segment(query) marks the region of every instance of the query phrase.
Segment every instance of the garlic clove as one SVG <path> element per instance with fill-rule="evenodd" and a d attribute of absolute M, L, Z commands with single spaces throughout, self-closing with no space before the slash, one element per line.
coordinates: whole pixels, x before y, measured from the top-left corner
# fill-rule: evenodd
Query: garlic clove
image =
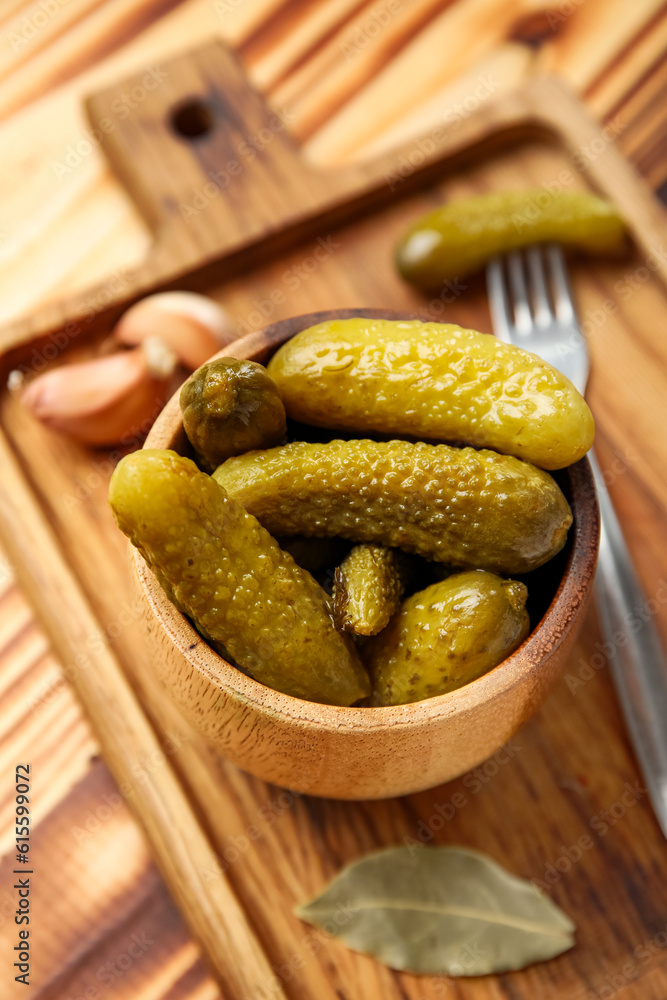
<path fill-rule="evenodd" d="M 144 355 L 149 373 L 156 379 L 167 379 L 173 374 L 179 363 L 178 357 L 168 344 L 159 336 L 150 336 L 141 342 L 140 349 Z"/>
<path fill-rule="evenodd" d="M 23 387 L 25 383 L 25 374 L 22 370 L 14 369 L 9 372 L 6 385 L 8 390 L 12 393 L 20 391 Z"/>
<path fill-rule="evenodd" d="M 35 378 L 21 395 L 22 404 L 39 420 L 53 429 L 66 433 L 84 443 L 95 445 L 129 444 L 139 442 L 159 413 L 169 394 L 169 380 L 152 375 L 144 351 L 138 348 L 83 362 L 61 366 Z"/>
<path fill-rule="evenodd" d="M 231 320 L 225 310 L 216 301 L 195 293 L 178 291 L 161 293 L 142 299 L 123 314 L 113 332 L 113 337 L 118 343 L 128 346 L 136 346 L 149 337 L 157 336 L 173 350 L 183 365 L 192 370 L 197 368 L 222 348 L 236 339 Z"/>

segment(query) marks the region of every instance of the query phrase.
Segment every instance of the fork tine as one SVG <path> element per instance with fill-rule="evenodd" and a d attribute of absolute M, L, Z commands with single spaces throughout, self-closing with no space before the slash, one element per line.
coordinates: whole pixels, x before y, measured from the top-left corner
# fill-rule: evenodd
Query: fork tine
<path fill-rule="evenodd" d="M 528 271 L 532 286 L 533 314 L 536 325 L 546 327 L 554 321 L 554 316 L 549 298 L 547 287 L 547 280 L 540 246 L 533 246 L 527 250 L 526 255 Z"/>
<path fill-rule="evenodd" d="M 546 255 L 551 275 L 556 315 L 559 321 L 566 324 L 578 325 L 564 257 L 562 249 L 558 244 L 549 244 L 546 249 Z"/>
<path fill-rule="evenodd" d="M 493 330 L 498 338 L 508 343 L 512 343 L 511 332 L 513 322 L 503 269 L 501 257 L 495 257 L 487 264 L 486 277 L 492 323 Z"/>
<path fill-rule="evenodd" d="M 528 334 L 532 330 L 533 324 L 522 257 L 519 252 L 511 252 L 507 256 L 509 282 L 514 306 L 514 320 L 517 331 L 522 334 Z"/>

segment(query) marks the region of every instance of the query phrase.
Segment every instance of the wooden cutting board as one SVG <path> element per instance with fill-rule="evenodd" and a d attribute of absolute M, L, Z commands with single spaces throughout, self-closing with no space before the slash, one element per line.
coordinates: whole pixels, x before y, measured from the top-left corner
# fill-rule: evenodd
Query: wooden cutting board
<path fill-rule="evenodd" d="M 624 977 L 628 997 L 638 976 L 664 992 L 665 892 L 658 876 L 664 845 L 642 788 L 606 672 L 595 617 L 589 615 L 575 659 L 543 710 L 497 758 L 455 782 L 399 801 L 340 803 L 295 796 L 247 777 L 204 747 L 146 671 L 140 655 L 124 540 L 111 522 L 106 502 L 107 479 L 120 452 L 92 453 L 35 425 L 7 393 L 2 408 L 2 539 L 100 733 L 111 768 L 146 828 L 166 879 L 219 975 L 226 996 L 467 998 L 602 995 L 609 976 Z M 177 89 L 155 107 L 143 76 L 90 100 L 91 127 L 100 127 L 119 97 L 139 86 L 147 90 L 142 113 L 109 130 L 108 154 L 156 232 L 154 251 L 119 290 L 109 286 L 50 309 L 4 332 L 5 366 L 35 367 L 65 344 L 70 357 L 87 353 L 128 301 L 156 286 L 198 287 L 226 303 L 240 333 L 291 314 L 338 306 L 380 306 L 411 310 L 488 331 L 489 321 L 483 285 L 478 278 L 447 286 L 439 298 L 425 300 L 404 286 L 393 271 L 391 248 L 406 224 L 442 199 L 506 187 L 591 186 L 617 201 L 634 235 L 636 251 L 623 262 L 578 261 L 572 273 L 595 364 L 590 400 L 598 418 L 600 451 L 645 587 L 664 632 L 667 595 L 662 577 L 667 533 L 661 514 L 667 504 L 666 450 L 658 416 L 665 411 L 660 370 L 667 352 L 654 322 L 667 303 L 664 219 L 635 176 L 566 90 L 552 80 L 536 81 L 505 100 L 484 97 L 457 125 L 370 165 L 325 178 L 304 165 L 278 125 L 242 179 L 243 199 L 204 190 L 210 172 L 242 156 L 238 144 L 266 128 L 266 111 L 241 78 L 234 61 L 215 45 L 193 59 L 177 60 L 168 78 Z M 311 931 L 292 916 L 292 904 L 317 891 L 341 864 L 377 847 L 406 839 L 477 846 L 518 874 L 537 879 L 579 925 L 577 949 L 551 962 L 510 976 L 454 980 L 397 975 Z M 209 127 L 199 135 L 174 136 L 173 115 L 186 108 L 185 131 Z M 155 741 L 159 763 L 133 759 L 132 750 Z M 214 936 L 230 914 L 238 934 Z M 129 730 L 134 739 L 118 748 L 118 735 Z M 128 778 L 133 769 L 142 775 L 142 789 Z"/>

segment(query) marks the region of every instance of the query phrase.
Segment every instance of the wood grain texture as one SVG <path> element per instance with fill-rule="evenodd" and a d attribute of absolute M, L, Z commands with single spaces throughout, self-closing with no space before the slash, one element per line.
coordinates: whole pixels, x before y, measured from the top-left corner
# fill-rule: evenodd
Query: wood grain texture
<path fill-rule="evenodd" d="M 565 676 L 502 764 L 401 803 L 400 810 L 289 799 L 208 756 L 193 740 L 181 769 L 216 814 L 215 850 L 252 916 L 289 996 L 328 996 L 352 981 L 359 997 L 389 996 L 396 987 L 415 1000 L 443 997 L 610 996 L 662 1000 L 667 980 L 664 943 L 665 903 L 661 889 L 662 845 L 642 791 L 631 806 L 623 784 L 638 778 L 605 668 L 589 667 L 600 637 L 592 614 Z M 336 30 L 323 22 L 291 64 L 285 52 L 296 24 L 309 22 L 313 6 L 268 1 L 99 4 L 95 11 L 39 49 L 23 46 L 20 65 L 0 84 L 0 108 L 13 114 L 1 126 L 0 309 L 5 320 L 106 278 L 113 285 L 144 255 L 150 236 L 94 146 L 60 181 L 52 169 L 84 135 L 83 97 L 219 33 L 237 46 L 252 77 L 263 52 L 276 81 L 267 85 L 270 98 L 328 51 L 356 81 L 340 103 L 321 104 L 322 125 L 395 55 L 383 32 L 360 47 L 348 65 Z M 3 743 L 2 844 L 11 836 L 10 773 L 14 763 L 32 753 L 38 765 L 40 912 L 59 906 L 58 921 L 39 924 L 45 958 L 34 993 L 48 1000 L 105 996 L 210 1000 L 219 998 L 160 883 L 124 804 L 117 811 L 127 829 L 118 842 L 103 808 L 110 781 L 103 765 L 88 763 L 96 742 L 20 596 L 9 582 L 0 594 L 0 622 Z M 577 950 L 548 967 L 494 980 L 410 981 L 318 938 L 289 916 L 289 903 L 319 889 L 340 864 L 379 843 L 400 843 L 404 835 L 477 845 L 525 876 L 543 879 L 553 897 L 580 921 Z M 663 594 L 667 488 L 660 416 L 664 409 L 664 352 L 656 318 L 665 305 L 634 259 L 616 267 L 576 268 L 575 279 L 594 349 L 593 405 L 598 416 L 598 448 L 648 596 Z M 433 95 L 410 97 L 413 80 L 402 80 L 410 110 L 386 126 L 402 141 L 437 125 L 443 112 L 467 98 L 479 75 L 493 70 L 507 88 L 538 64 L 546 44 L 558 51 L 571 33 L 581 38 L 577 63 L 560 58 L 559 73 L 578 80 L 594 113 L 622 126 L 610 134 L 658 191 L 667 177 L 664 157 L 665 5 L 631 4 L 632 25 L 588 0 L 554 25 L 523 22 L 521 37 L 496 42 L 483 57 Z M 421 309 L 426 304 L 395 282 L 385 250 L 404 225 L 441 195 L 425 195 L 389 211 L 381 228 L 368 221 L 331 236 L 340 245 L 311 272 L 314 244 L 305 244 L 246 278 L 237 276 L 220 292 L 242 332 L 294 311 L 359 304 Z M 118 650 L 125 644 L 118 609 L 98 595 L 126 583 L 117 536 L 106 520 L 104 493 L 111 462 L 105 453 L 86 453 L 49 435 L 28 465 L 31 479 L 48 499 L 52 522 L 89 567 L 86 588 Z M 482 289 L 473 282 L 457 302 L 434 302 L 434 315 L 489 328 Z M 495 183 L 520 183 L 511 160 L 499 158 L 489 171 L 451 179 L 441 193 L 457 195 Z M 151 923 L 155 943 L 109 986 L 97 973 Z M 46 876 L 72 851 L 70 825 L 80 822 L 90 835 L 74 857 L 82 874 L 75 893 Z M 537 182 L 569 165 L 536 151 L 524 160 L 525 179 Z M 12 413 L 13 440 L 28 452 L 36 439 L 18 413 Z M 308 96 L 309 84 L 276 104 L 288 112 Z M 3 935 L 10 933 L 4 875 L 0 891 Z M 18 0 L 11 5 L 20 25 L 35 6 Z M 608 60 L 586 60 L 602 35 Z M 59 464 L 52 475 L 40 468 L 43 449 Z M 575 845 L 582 835 L 594 841 L 577 862 Z M 397 48 L 419 42 L 419 32 L 398 37 Z M 663 637 L 667 639 L 663 604 L 654 596 Z M 467 803 L 447 820 L 456 791 Z M 382 4 L 359 4 L 358 13 L 369 15 Z M 269 299 L 276 290 L 291 299 L 280 306 Z M 431 31 L 442 3 L 419 30 Z M 261 835 L 244 850 L 250 825 Z M 610 298 L 619 300 L 618 315 L 604 309 Z M 89 540 L 100 529 L 106 535 L 103 545 Z M 64 825 L 50 824 L 57 812 L 65 817 Z M 173 733 L 188 732 L 175 717 Z M 280 49 L 271 68 L 270 49 Z"/>
<path fill-rule="evenodd" d="M 471 109 L 451 129 L 442 124 L 424 135 L 368 161 L 325 173 L 303 161 L 281 115 L 271 113 L 259 94 L 248 86 L 237 58 L 218 41 L 144 72 L 87 100 L 92 132 L 155 236 L 142 263 L 119 279 L 88 289 L 82 294 L 54 301 L 0 331 L 4 365 L 13 365 L 24 344 L 38 352 L 62 351 L 74 339 L 109 332 L 125 307 L 143 295 L 173 287 L 208 289 L 288 246 L 380 207 L 428 181 L 479 145 L 509 141 L 502 135 L 529 129 L 552 132 L 597 191 L 616 202 L 636 243 L 647 257 L 658 244 L 662 227 L 653 198 L 634 182 L 633 171 L 556 76 L 538 76 L 503 97 L 494 96 L 494 87 L 484 81 L 475 87 Z M 655 269 L 667 275 L 667 263 L 658 255 Z M 56 171 L 69 170 L 66 160 Z"/>
<path fill-rule="evenodd" d="M 260 990 L 272 971 L 236 899 L 170 763 L 173 740 L 164 730 L 156 734 L 150 727 L 87 602 L 25 480 L 7 442 L 0 435 L 0 472 L 5 488 L 0 499 L 0 531 L 5 548 L 28 595 L 60 658 L 69 667 L 68 676 L 95 728 L 121 793 L 145 828 L 154 855 L 173 894 L 216 971 L 220 983 L 231 996 L 240 996 Z M 281 1000 L 281 989 L 275 995 Z"/>
<path fill-rule="evenodd" d="M 136 620 L 119 608 L 118 595 L 130 593 L 124 541 L 112 523 L 106 505 L 106 481 L 116 455 L 91 457 L 87 451 L 34 425 L 12 398 L 4 397 L 3 420 L 24 469 L 59 536 L 112 645 L 155 723 L 178 737 L 174 764 L 207 818 L 216 853 L 243 904 L 288 995 L 333 997 L 337 988 L 347 996 L 390 995 L 397 988 L 409 997 L 437 997 L 443 982 L 394 975 L 332 943 L 316 940 L 291 915 L 291 905 L 315 890 L 344 862 L 375 846 L 402 842 L 406 838 L 469 843 L 489 852 L 516 872 L 540 879 L 566 911 L 580 915 L 580 948 L 573 955 L 509 978 L 506 989 L 564 994 L 602 980 L 611 953 L 628 960 L 649 929 L 657 935 L 663 901 L 659 882 L 644 874 L 660 863 L 661 839 L 633 766 L 607 678 L 592 666 L 600 639 L 591 618 L 562 683 L 538 717 L 516 739 L 525 754 L 511 748 L 472 776 L 396 803 L 320 803 L 258 783 L 215 758 L 188 729 L 136 656 Z M 426 301 L 397 281 L 388 249 L 404 226 L 436 198 L 485 190 L 498 183 L 534 183 L 557 177 L 573 163 L 567 154 L 531 141 L 516 150 L 502 152 L 409 199 L 400 200 L 381 215 L 329 233 L 332 255 L 311 268 L 317 243 L 305 244 L 225 286 L 223 295 L 241 330 L 259 325 L 262 314 L 284 315 L 317 305 L 388 299 L 407 310 L 425 309 L 473 327 L 489 328 L 484 293 L 473 282 L 455 302 Z M 662 374 L 642 348 L 656 349 L 652 317 L 665 298 L 658 283 L 641 282 L 604 333 L 615 333 L 614 349 L 632 352 L 618 372 L 590 326 L 594 361 L 618 399 L 634 409 L 620 421 L 620 433 L 632 433 L 632 446 L 618 453 L 635 480 L 655 490 L 662 487 L 645 462 L 664 447 L 643 404 L 654 385 L 656 407 Z M 642 263 L 636 257 L 613 266 L 580 262 L 573 272 L 586 320 L 614 293 L 614 283 L 635 273 Z M 660 563 L 655 557 L 667 540 L 655 516 L 651 519 L 652 547 L 640 552 L 639 569 L 648 594 L 661 595 Z M 503 996 L 504 980 L 468 981 L 456 985 L 461 997 Z M 618 379 L 632 370 L 642 382 L 642 401 L 620 389 Z M 638 552 L 637 532 L 649 525 L 628 519 L 631 546 Z M 581 837 L 588 846 L 577 863 L 571 861 Z M 270 296 L 276 289 L 291 292 L 277 305 Z M 629 487 L 627 470 L 610 488 Z M 451 805 L 456 790 L 465 798 L 465 806 Z M 623 879 L 610 883 L 611 869 L 624 872 Z M 610 912 L 624 917 L 607 922 Z"/>
<path fill-rule="evenodd" d="M 113 289 L 146 252 L 149 238 L 140 218 L 113 179 L 97 143 L 84 144 L 89 128 L 82 98 L 122 80 L 144 67 L 158 66 L 170 56 L 219 35 L 237 45 L 252 81 L 260 52 L 288 45 L 294 20 L 308 22 L 311 8 L 272 0 L 189 0 L 159 15 L 160 6 L 148 0 L 133 0 L 131 18 L 117 19 L 118 3 L 106 1 L 80 23 L 77 32 L 63 30 L 54 44 L 34 52 L 32 40 L 19 38 L 21 66 L 0 88 L 0 110 L 13 115 L 3 123 L 0 142 L 4 195 L 0 191 L 1 231 L 0 317 L 9 321 L 48 302 L 104 281 Z M 454 71 L 440 93 L 417 99 L 411 77 L 400 84 L 409 108 L 387 125 L 388 131 L 410 127 L 410 121 L 417 120 L 417 134 L 441 124 L 444 110 L 454 114 L 482 78 L 492 76 L 503 93 L 535 65 L 534 54 L 549 45 L 558 51 L 572 32 L 594 51 L 599 32 L 614 38 L 610 62 L 601 72 L 588 74 L 584 85 L 601 117 L 614 114 L 618 101 L 646 76 L 665 76 L 658 33 L 666 15 L 654 16 L 654 4 L 644 1 L 630 6 L 640 20 L 633 38 L 624 24 L 607 17 L 603 4 L 595 5 L 595 18 L 582 18 L 582 4 L 554 24 L 536 43 L 508 39 L 489 49 L 489 59 L 471 60 L 462 71 L 474 85 L 461 91 Z M 433 4 L 412 31 L 400 31 L 392 46 L 386 44 L 395 19 L 382 31 L 355 32 L 368 21 L 374 6 L 358 3 L 359 25 L 341 21 L 338 31 L 318 36 L 309 54 L 297 58 L 279 84 L 265 91 L 278 110 L 290 115 L 289 130 L 299 130 L 299 101 L 307 99 L 320 75 L 319 61 L 325 52 L 347 87 L 345 102 L 354 106 L 363 95 L 364 85 L 399 52 L 423 44 L 423 37 L 447 38 L 448 26 L 434 20 L 452 5 Z M 330 121 L 334 107 L 323 94 L 313 115 L 315 134 Z M 404 2 L 396 16 L 411 17 L 415 2 Z M 20 23 L 33 9 L 25 1 L 17 9 Z M 635 127 L 629 119 L 620 138 L 630 140 Z M 558 67 L 565 79 L 571 78 L 567 60 Z M 294 95 L 279 90 L 294 78 Z M 356 42 L 349 60 L 344 45 Z M 345 129 L 339 129 L 341 145 L 347 141 Z M 314 77 L 299 77 L 311 66 Z M 54 247 L 67 247 L 67 253 L 52 252 Z M 458 0 L 454 6 L 466 8 L 466 0 Z M 4 23 L 6 43 L 13 43 Z M 357 151 L 363 157 L 369 141 Z M 64 162 L 72 146 L 70 164 Z"/>

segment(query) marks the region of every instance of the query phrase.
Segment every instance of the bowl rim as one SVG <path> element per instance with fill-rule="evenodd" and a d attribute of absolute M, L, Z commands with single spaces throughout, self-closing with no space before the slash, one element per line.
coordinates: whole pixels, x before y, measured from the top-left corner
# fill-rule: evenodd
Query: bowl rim
<path fill-rule="evenodd" d="M 264 714 L 280 717 L 287 722 L 322 731 L 378 731 L 399 728 L 471 712 L 477 707 L 507 693 L 540 669 L 542 663 L 561 643 L 582 607 L 595 573 L 599 538 L 599 514 L 592 472 L 587 457 L 561 471 L 568 475 L 574 521 L 572 543 L 558 588 L 537 626 L 514 652 L 486 674 L 456 690 L 416 702 L 395 706 L 333 706 L 300 699 L 272 689 L 247 675 L 216 653 L 168 598 L 139 552 L 131 546 L 134 567 L 149 607 L 170 642 L 205 682 L 230 698 Z M 417 314 L 376 309 L 345 309 L 303 314 L 283 320 L 234 341 L 208 360 L 224 357 L 243 358 L 272 350 L 301 330 L 329 319 L 357 317 L 430 321 Z M 178 389 L 158 416 L 142 448 L 171 448 L 182 429 Z"/>

